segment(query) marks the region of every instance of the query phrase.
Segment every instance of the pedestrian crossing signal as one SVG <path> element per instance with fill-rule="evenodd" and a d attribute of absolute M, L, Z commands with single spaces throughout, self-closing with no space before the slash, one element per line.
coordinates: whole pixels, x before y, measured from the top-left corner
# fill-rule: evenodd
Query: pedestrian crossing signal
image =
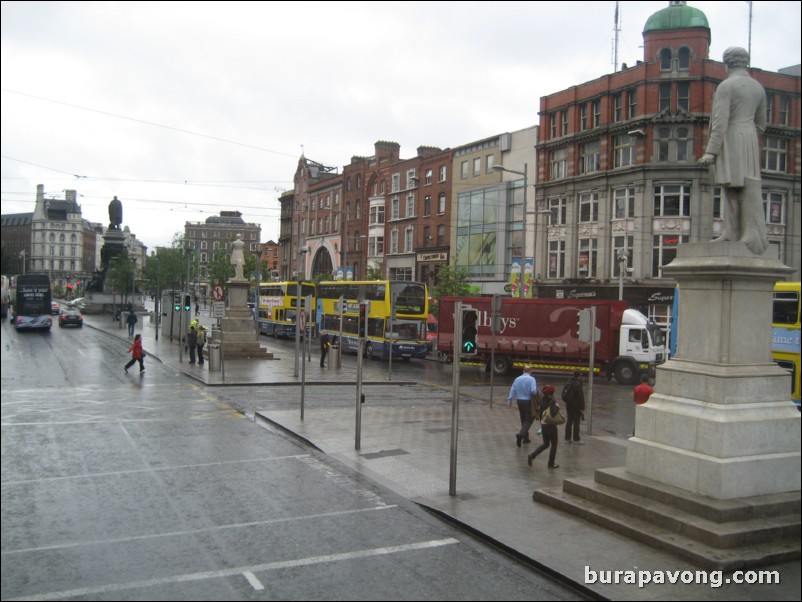
<path fill-rule="evenodd" d="M 184 295 L 184 310 L 186 311 L 190 311 L 191 309 L 191 299 L 190 295 Z"/>

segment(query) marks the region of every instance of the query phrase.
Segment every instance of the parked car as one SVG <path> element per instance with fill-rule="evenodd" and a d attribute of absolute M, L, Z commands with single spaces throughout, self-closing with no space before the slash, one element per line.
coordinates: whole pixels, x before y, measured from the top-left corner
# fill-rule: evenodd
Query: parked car
<path fill-rule="evenodd" d="M 51 314 L 53 315 L 57 315 L 59 314 L 61 309 L 59 303 L 52 301 L 51 304 Z"/>
<path fill-rule="evenodd" d="M 83 317 L 80 311 L 74 308 L 66 308 L 59 314 L 59 326 L 62 327 L 73 325 L 79 327 L 83 327 Z"/>

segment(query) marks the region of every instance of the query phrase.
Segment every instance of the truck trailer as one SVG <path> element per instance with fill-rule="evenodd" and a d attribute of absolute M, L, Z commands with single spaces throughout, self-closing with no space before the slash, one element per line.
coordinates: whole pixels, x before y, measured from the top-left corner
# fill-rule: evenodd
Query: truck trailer
<path fill-rule="evenodd" d="M 439 302 L 439 332 L 438 349 L 441 359 L 452 362 L 454 358 L 454 305 L 457 300 L 478 312 L 477 355 L 470 357 L 461 357 L 462 361 L 479 363 L 496 374 L 509 374 L 512 370 L 530 366 L 542 372 L 571 374 L 576 369 L 588 372 L 591 345 L 578 339 L 578 313 L 595 305 L 598 336 L 594 351 L 594 374 L 614 377 L 619 384 L 633 384 L 640 381 L 641 374 L 646 373 L 653 377 L 655 366 L 665 361 L 666 355 L 664 336 L 660 327 L 637 310 L 629 309 L 625 301 L 556 299 L 523 299 L 502 297 L 497 333 L 492 335 L 492 297 L 440 297 Z"/>

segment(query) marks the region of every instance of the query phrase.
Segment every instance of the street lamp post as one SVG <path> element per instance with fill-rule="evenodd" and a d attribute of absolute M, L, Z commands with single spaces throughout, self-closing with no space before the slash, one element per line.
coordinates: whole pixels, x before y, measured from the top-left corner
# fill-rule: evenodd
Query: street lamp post
<path fill-rule="evenodd" d="M 522 258 L 521 271 L 522 281 L 525 272 L 527 255 L 527 200 L 528 178 L 528 164 L 524 162 L 524 170 L 520 171 L 507 168 L 502 165 L 494 165 L 492 169 L 499 172 L 507 172 L 523 176 L 524 185 L 523 198 L 523 209 L 522 250 Z M 524 297 L 524 289 L 521 285 L 519 288 L 520 292 L 519 296 Z M 534 256 L 533 258 L 533 273 L 534 271 Z"/>
<path fill-rule="evenodd" d="M 538 227 L 538 215 L 551 215 L 551 211 L 547 209 L 542 210 L 533 212 L 534 218 L 533 256 L 533 277 L 537 278 L 536 262 L 538 246 L 537 247 Z"/>
<path fill-rule="evenodd" d="M 619 249 L 617 252 L 617 258 L 619 266 L 619 290 L 618 299 L 623 301 L 623 275 L 626 268 L 628 257 L 628 251 L 625 249 Z"/>

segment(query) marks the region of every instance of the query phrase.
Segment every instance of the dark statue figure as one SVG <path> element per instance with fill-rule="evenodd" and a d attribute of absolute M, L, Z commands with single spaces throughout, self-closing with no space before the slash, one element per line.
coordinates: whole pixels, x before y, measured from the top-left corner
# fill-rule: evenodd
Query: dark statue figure
<path fill-rule="evenodd" d="M 121 202 L 115 195 L 109 205 L 109 219 L 110 217 L 109 229 L 114 230 L 120 230 L 120 225 L 123 219 L 123 211 Z"/>

